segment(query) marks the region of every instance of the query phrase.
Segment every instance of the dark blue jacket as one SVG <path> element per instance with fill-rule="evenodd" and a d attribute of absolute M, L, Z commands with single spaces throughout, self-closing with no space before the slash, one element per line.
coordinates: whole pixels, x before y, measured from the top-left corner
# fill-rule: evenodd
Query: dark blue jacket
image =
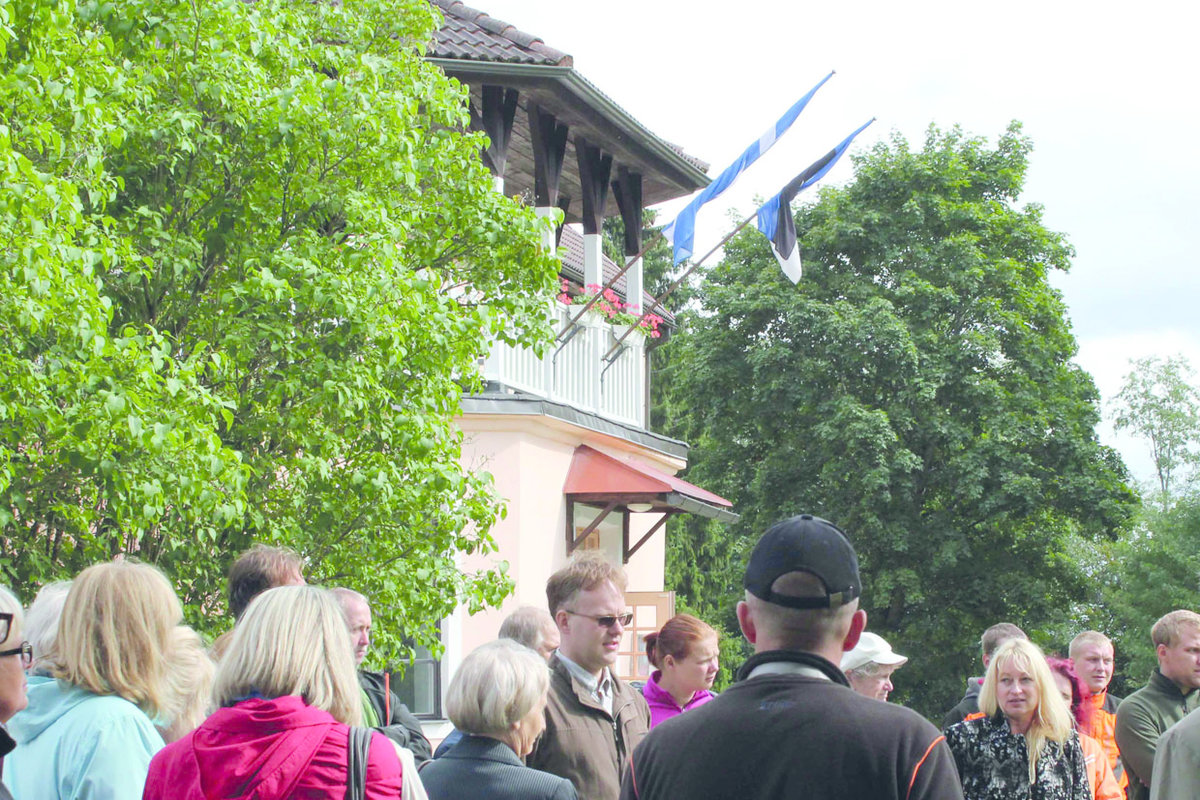
<path fill-rule="evenodd" d="M 576 800 L 578 794 L 569 780 L 525 766 L 509 746 L 495 739 L 470 735 L 466 735 L 442 757 L 421 766 L 420 777 L 430 800 Z"/>

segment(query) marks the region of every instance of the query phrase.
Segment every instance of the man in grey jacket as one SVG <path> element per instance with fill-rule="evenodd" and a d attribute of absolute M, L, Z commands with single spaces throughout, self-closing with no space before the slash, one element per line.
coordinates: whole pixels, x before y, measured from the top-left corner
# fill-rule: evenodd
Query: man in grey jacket
<path fill-rule="evenodd" d="M 1154 780 L 1151 789 L 1150 800 L 1173 800 L 1177 798 L 1200 798 L 1200 714 L 1191 713 L 1181 721 L 1172 726 L 1159 739 L 1156 750 L 1153 769 Z"/>

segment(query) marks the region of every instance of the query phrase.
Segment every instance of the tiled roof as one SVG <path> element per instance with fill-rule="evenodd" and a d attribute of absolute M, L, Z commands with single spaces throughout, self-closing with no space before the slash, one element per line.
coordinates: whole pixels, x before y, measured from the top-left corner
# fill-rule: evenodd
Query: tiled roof
<path fill-rule="evenodd" d="M 557 250 L 562 266 L 561 272 L 565 277 L 582 286 L 584 276 L 583 236 L 574 226 L 568 225 L 563 228 Z M 603 272 L 605 284 L 609 283 L 620 270 L 623 265 L 618 265 L 606 255 L 602 255 Z M 617 294 L 628 301 L 626 278 L 623 274 L 615 283 L 613 287 Z M 673 327 L 675 323 L 674 315 L 664 307 L 657 309 L 654 313 L 663 318 L 666 323 Z M 643 310 L 649 309 L 653 300 L 651 293 L 643 291 L 641 306 Z"/>
<path fill-rule="evenodd" d="M 571 56 L 548 46 L 538 37 L 521 31 L 512 25 L 492 17 L 486 13 L 467 6 L 458 0 L 431 0 L 443 13 L 446 22 L 436 34 L 429 54 L 434 57 L 571 67 L 574 63 Z"/>

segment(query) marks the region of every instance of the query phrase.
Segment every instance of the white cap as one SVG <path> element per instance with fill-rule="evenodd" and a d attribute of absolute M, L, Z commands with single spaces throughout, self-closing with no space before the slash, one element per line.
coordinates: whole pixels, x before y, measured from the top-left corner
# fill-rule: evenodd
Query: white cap
<path fill-rule="evenodd" d="M 891 665 L 900 666 L 907 662 L 908 658 L 894 652 L 888 642 L 878 635 L 864 631 L 855 647 L 843 655 L 841 663 L 841 668 L 844 672 L 862 667 L 872 662 L 887 666 Z"/>

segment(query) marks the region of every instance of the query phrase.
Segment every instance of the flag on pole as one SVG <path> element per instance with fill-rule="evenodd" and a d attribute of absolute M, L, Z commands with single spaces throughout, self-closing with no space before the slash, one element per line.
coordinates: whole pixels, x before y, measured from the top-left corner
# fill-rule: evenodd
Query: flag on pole
<path fill-rule="evenodd" d="M 872 119 L 858 128 L 833 149 L 811 165 L 791 181 L 777 194 L 760 207 L 757 213 L 757 227 L 771 242 L 772 250 L 786 276 L 794 283 L 798 283 L 801 276 L 801 264 L 794 219 L 792 215 L 790 205 L 795 196 L 824 177 L 837 162 L 857 135 L 875 121 Z"/>
<path fill-rule="evenodd" d="M 695 225 L 695 218 L 699 208 L 725 191 L 740 174 L 772 146 L 778 138 L 786 132 L 821 86 L 833 76 L 831 72 L 798 101 L 769 129 L 753 143 L 715 179 L 691 200 L 689 204 L 663 230 L 664 237 L 672 243 L 674 252 L 673 263 L 677 264 L 693 254 Z"/>

